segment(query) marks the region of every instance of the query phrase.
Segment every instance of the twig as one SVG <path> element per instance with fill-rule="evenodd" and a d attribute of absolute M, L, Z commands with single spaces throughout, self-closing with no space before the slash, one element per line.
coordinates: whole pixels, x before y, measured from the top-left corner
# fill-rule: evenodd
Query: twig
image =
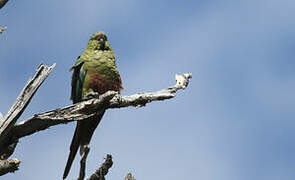
<path fill-rule="evenodd" d="M 21 162 L 17 159 L 12 159 L 10 160 L 0 160 L 0 176 L 1 176 L 7 173 L 16 171 L 16 169 L 17 171 L 20 163 Z"/>
<path fill-rule="evenodd" d="M 15 102 L 6 115 L 4 119 L 0 125 L 0 154 L 2 154 L 2 150 L 4 150 L 6 146 L 14 142 L 8 141 L 11 138 L 7 137 L 7 136 L 11 130 L 14 126 L 17 120 L 21 115 L 29 103 L 31 99 L 37 90 L 47 77 L 55 66 L 55 64 L 54 64 L 50 67 L 40 64 L 35 75 L 32 79 L 29 79 L 28 83 L 27 83 Z"/>
<path fill-rule="evenodd" d="M 174 86 L 156 92 L 148 93 L 139 93 L 129 96 L 116 96 L 111 100 L 108 108 L 118 108 L 131 106 L 140 107 L 144 106 L 148 103 L 153 102 L 151 101 L 156 101 L 168 99 L 175 97 L 175 94 L 178 90 L 186 88 L 189 82 L 189 79 L 193 77 L 191 73 L 187 73 L 185 74 L 179 75 L 177 74 L 175 75 L 176 83 Z"/>
<path fill-rule="evenodd" d="M 0 28 L 0 34 L 1 34 L 9 28 L 6 27 L 2 27 L 4 28 Z M 1 4 L 0 5 L 1 7 Z M 0 9 L 1 9 L 1 8 L 0 7 Z M 1 0 L 0 1 L 1 2 Z"/>
<path fill-rule="evenodd" d="M 85 146 L 84 149 L 84 151 L 80 161 L 80 171 L 79 175 L 78 180 L 84 180 L 85 174 L 86 165 L 86 161 L 88 154 L 90 150 L 91 149 L 87 146 Z"/>
<path fill-rule="evenodd" d="M 112 156 L 109 154 L 107 154 L 107 156 L 104 163 L 103 163 L 99 169 L 95 171 L 96 172 L 92 174 L 87 180 L 105 180 L 105 177 L 109 170 L 112 166 L 113 165 Z"/>
<path fill-rule="evenodd" d="M 5 4 L 9 1 L 7 0 L 0 0 L 0 9 L 5 6 Z"/>

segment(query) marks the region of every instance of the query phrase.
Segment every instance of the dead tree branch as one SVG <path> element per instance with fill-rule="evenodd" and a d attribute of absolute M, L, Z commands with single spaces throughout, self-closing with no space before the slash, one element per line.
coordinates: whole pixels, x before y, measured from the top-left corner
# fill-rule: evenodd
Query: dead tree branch
<path fill-rule="evenodd" d="M 40 64 L 34 77 L 30 79 L 5 117 L 0 114 L 0 157 L 3 159 L 7 159 L 13 152 L 19 139 L 23 137 L 48 128 L 55 125 L 62 124 L 74 121 L 81 121 L 96 115 L 99 112 L 107 109 L 116 108 L 129 107 L 127 106 L 141 107 L 153 101 L 158 101 L 168 99 L 175 97 L 175 93 L 180 89 L 185 89 L 189 83 L 189 79 L 192 78 L 192 74 L 188 73 L 189 74 L 175 75 L 176 83 L 174 86 L 155 92 L 147 93 L 139 93 L 128 96 L 122 96 L 113 91 L 109 91 L 97 97 L 93 98 L 65 107 L 52 110 L 44 113 L 36 114 L 32 117 L 18 124 L 15 124 L 37 90 L 55 66 L 55 63 L 50 67 Z M 85 167 L 83 166 L 83 159 L 87 158 L 87 153 L 81 161 L 81 171 L 80 173 L 81 177 L 85 177 Z M 107 173 L 104 168 L 100 173 Z"/>
<path fill-rule="evenodd" d="M 0 0 L 0 9 L 5 6 L 5 4 L 9 1 L 7 0 Z"/>
<path fill-rule="evenodd" d="M 0 111 L 0 124 L 2 124 L 4 120 L 4 117 Z"/>
<path fill-rule="evenodd" d="M 118 108 L 131 106 L 140 107 L 144 106 L 148 103 L 152 102 L 153 101 L 158 101 L 168 99 L 175 97 L 175 94 L 178 90 L 186 88 L 189 82 L 189 79 L 192 78 L 192 74 L 190 73 L 180 75 L 176 74 L 175 76 L 176 84 L 173 86 L 166 89 L 163 89 L 159 91 L 150 93 L 139 93 L 129 96 L 116 96 L 111 100 L 108 108 Z"/>
<path fill-rule="evenodd" d="M 11 140 L 15 140 L 20 138 L 26 136 L 30 135 L 38 131 L 44 130 L 51 126 L 78 120 L 83 120 L 95 115 L 99 111 L 106 106 L 106 105 L 117 93 L 113 91 L 109 91 L 102 95 L 98 98 L 92 99 L 71 105 L 63 108 L 59 108 L 54 110 L 39 114 L 34 115 L 34 116 L 27 120 L 15 125 L 11 132 L 10 137 Z"/>
<path fill-rule="evenodd" d="M 50 67 L 40 64 L 38 68 L 36 73 L 34 77 L 30 79 L 21 92 L 17 99 L 4 118 L 0 125 L 0 153 L 1 155 L 6 148 L 6 147 L 12 143 L 16 142 L 16 139 L 12 140 L 8 136 L 11 130 L 14 126 L 17 120 L 21 115 L 29 103 L 33 96 L 40 86 L 51 72 L 52 70 L 55 66 L 55 64 L 54 64 Z"/>
<path fill-rule="evenodd" d="M 95 171 L 96 172 L 92 174 L 87 180 L 105 180 L 105 177 L 109 170 L 112 166 L 113 165 L 112 156 L 109 154 L 108 153 L 104 163 L 102 164 L 100 168 Z"/>
<path fill-rule="evenodd" d="M 16 141 L 7 146 L 2 152 L 1 156 L 0 157 L 1 160 L 9 159 L 7 158 L 10 157 L 13 153 L 17 145 L 18 141 L 17 139 Z"/>
<path fill-rule="evenodd" d="M 10 160 L 0 160 L 0 176 L 10 172 L 14 172 L 14 171 L 18 170 L 18 169 L 20 162 L 20 161 L 16 159 L 12 159 Z"/>
<path fill-rule="evenodd" d="M 173 86 L 166 89 L 151 93 L 138 93 L 133 95 L 127 96 L 122 96 L 113 91 L 109 91 L 98 97 L 77 103 L 69 106 L 38 114 L 35 115 L 29 119 L 18 124 L 14 126 L 9 135 L 11 141 L 15 141 L 22 137 L 30 135 L 38 131 L 44 130 L 51 126 L 70 122 L 79 120 L 83 120 L 96 115 L 97 112 L 105 109 L 116 108 L 129 107 L 127 106 L 141 107 L 153 101 L 158 101 L 168 99 L 175 97 L 175 93 L 180 89 L 185 89 L 187 86 L 190 78 L 192 78 L 192 74 L 184 74 L 182 75 L 176 75 L 176 84 Z"/>

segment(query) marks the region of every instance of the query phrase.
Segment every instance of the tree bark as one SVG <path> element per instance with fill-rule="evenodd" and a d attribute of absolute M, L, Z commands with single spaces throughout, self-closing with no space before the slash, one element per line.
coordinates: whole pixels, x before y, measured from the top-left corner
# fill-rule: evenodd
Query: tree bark
<path fill-rule="evenodd" d="M 104 163 L 102 164 L 100 168 L 95 171 L 96 172 L 92 174 L 87 180 L 105 180 L 105 177 L 109 170 L 112 166 L 113 165 L 112 156 L 109 154 L 108 153 Z"/>
<path fill-rule="evenodd" d="M 11 142 L 6 144 L 10 144 L 22 137 L 27 136 L 39 131 L 44 130 L 50 127 L 55 125 L 62 124 L 74 121 L 81 121 L 90 117 L 95 116 L 97 112 L 106 109 L 128 107 L 128 106 L 141 107 L 153 101 L 159 101 L 167 99 L 174 98 L 176 92 L 180 89 L 184 89 L 187 87 L 189 80 L 192 76 L 191 74 L 185 74 L 181 75 L 176 75 L 176 84 L 173 86 L 156 92 L 146 93 L 138 93 L 133 95 L 127 96 L 122 96 L 117 93 L 113 91 L 109 91 L 98 97 L 87 100 L 65 107 L 52 110 L 44 113 L 36 114 L 32 117 L 27 120 L 15 125 L 11 131 L 8 136 Z"/>
<path fill-rule="evenodd" d="M 9 0 L 0 0 L 0 9 L 5 6 L 8 1 Z"/>
<path fill-rule="evenodd" d="M 8 140 L 12 137 L 8 137 L 8 135 L 15 124 L 17 120 L 21 115 L 29 103 L 33 96 L 40 86 L 51 72 L 52 70 L 55 66 L 55 64 L 54 64 L 50 67 L 40 64 L 34 77 L 29 79 L 28 83 L 27 83 L 23 89 L 15 102 L 1 122 L 0 127 L 0 154 L 2 154 L 6 147 L 11 144 L 15 142 L 15 140 L 10 140 L 10 143 Z"/>
<path fill-rule="evenodd" d="M 10 160 L 0 160 L 0 176 L 10 172 L 14 172 L 14 171 L 18 170 L 18 169 L 20 162 L 20 161 L 16 159 L 12 159 Z"/>

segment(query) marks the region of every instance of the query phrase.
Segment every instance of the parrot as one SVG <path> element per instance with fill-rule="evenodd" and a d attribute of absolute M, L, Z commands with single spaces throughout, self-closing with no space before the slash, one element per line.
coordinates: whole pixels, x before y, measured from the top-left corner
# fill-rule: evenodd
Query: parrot
<path fill-rule="evenodd" d="M 73 104 L 80 102 L 87 99 L 87 95 L 93 93 L 97 95 L 100 95 L 110 90 L 115 91 L 119 93 L 123 89 L 122 82 L 119 72 L 116 65 L 115 58 L 115 54 L 111 47 L 106 35 L 104 32 L 96 32 L 91 36 L 89 40 L 86 48 L 78 58 L 74 65 L 70 69 L 70 71 L 73 71 L 71 83 L 71 99 L 73 102 Z M 80 155 L 82 156 L 84 152 L 84 148 L 89 145 L 91 138 L 96 128 L 100 122 L 106 110 L 99 112 L 95 116 L 81 121 L 77 121 L 77 123 L 70 147 L 70 152 L 64 172 L 63 179 L 66 178 L 70 170 L 71 166 L 80 146 Z"/>

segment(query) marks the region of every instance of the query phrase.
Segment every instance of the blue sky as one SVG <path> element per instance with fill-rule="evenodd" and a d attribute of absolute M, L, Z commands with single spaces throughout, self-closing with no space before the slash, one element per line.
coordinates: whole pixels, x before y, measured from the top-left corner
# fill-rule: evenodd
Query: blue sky
<path fill-rule="evenodd" d="M 106 32 L 117 57 L 117 64 L 122 77 L 125 89 L 122 94 L 127 95 L 139 92 L 154 91 L 174 84 L 174 73 L 193 72 L 193 77 L 187 89 L 178 93 L 175 99 L 152 103 L 141 109 L 129 108 L 109 110 L 105 115 L 92 140 L 90 153 L 88 157 L 87 175 L 91 174 L 102 162 L 107 153 L 113 154 L 114 165 L 106 178 L 111 179 L 123 179 L 127 172 L 132 172 L 136 178 L 142 180 L 159 179 L 246 180 L 250 179 L 269 180 L 293 180 L 295 164 L 294 120 L 295 116 L 295 62 L 294 57 L 295 33 L 295 2 L 290 0 L 243 0 L 207 1 L 203 0 L 189 1 L 143 1 L 127 0 L 123 1 L 91 0 L 84 2 L 74 0 L 52 1 L 38 1 L 10 1 L 0 12 L 0 26 L 7 26 L 8 30 L 0 37 L 0 111 L 5 114 L 29 78 L 34 72 L 40 62 L 50 65 L 56 62 L 57 66 L 36 94 L 20 120 L 28 118 L 34 114 L 71 104 L 69 99 L 71 74 L 68 70 L 84 49 L 91 34 L 101 30 Z M 54 127 L 21 140 L 13 156 L 23 161 L 18 172 L 4 176 L 7 180 L 26 179 L 61 179 L 68 154 L 75 123 Z M 68 179 L 77 178 L 79 161 L 77 157 Z"/>

